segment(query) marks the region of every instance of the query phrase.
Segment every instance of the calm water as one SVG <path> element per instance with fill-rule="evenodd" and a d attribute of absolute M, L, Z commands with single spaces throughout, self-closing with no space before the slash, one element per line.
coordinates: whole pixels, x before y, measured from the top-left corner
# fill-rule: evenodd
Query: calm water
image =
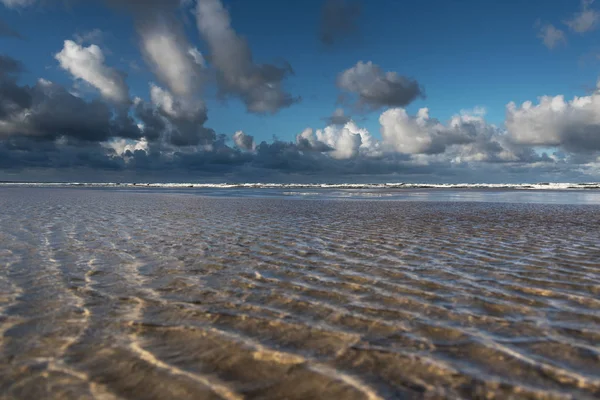
<path fill-rule="evenodd" d="M 293 192 L 0 188 L 0 398 L 43 399 L 281 399 L 478 398 L 591 399 L 600 397 L 600 198 L 598 192 L 439 191 L 369 192 Z"/>

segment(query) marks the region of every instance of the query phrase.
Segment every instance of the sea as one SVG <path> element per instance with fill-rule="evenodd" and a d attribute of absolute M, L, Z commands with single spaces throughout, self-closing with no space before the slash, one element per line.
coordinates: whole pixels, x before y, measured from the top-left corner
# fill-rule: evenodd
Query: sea
<path fill-rule="evenodd" d="M 600 399 L 600 183 L 546 183 L 512 185 L 324 184 L 292 184 L 0 183 L 0 399 Z"/>

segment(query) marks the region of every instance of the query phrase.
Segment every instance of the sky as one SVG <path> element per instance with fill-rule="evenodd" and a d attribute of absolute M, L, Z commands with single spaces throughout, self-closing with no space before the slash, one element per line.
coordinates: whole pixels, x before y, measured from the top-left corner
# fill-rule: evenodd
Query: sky
<path fill-rule="evenodd" d="M 425 2 L 389 0 L 310 0 L 294 2 L 267 0 L 0 0 L 0 180 L 58 181 L 323 182 L 491 182 L 600 181 L 600 89 L 597 83 L 600 64 L 600 4 L 592 1 L 436 0 Z"/>

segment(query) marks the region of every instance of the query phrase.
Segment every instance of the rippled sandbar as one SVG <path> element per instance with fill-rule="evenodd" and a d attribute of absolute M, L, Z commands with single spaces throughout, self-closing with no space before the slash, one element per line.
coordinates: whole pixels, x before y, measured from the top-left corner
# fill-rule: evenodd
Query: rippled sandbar
<path fill-rule="evenodd" d="M 0 399 L 456 399 L 591 399 L 600 398 L 600 205 L 454 201 L 335 200 L 216 196 L 136 190 L 47 188 L 0 188 Z"/>

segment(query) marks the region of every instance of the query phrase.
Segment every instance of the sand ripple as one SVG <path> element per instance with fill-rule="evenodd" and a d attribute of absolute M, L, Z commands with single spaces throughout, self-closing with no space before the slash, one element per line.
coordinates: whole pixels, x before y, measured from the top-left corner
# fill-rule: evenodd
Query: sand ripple
<path fill-rule="evenodd" d="M 600 206 L 372 201 L 343 201 L 212 198 L 162 193 L 66 189 L 2 188 L 0 196 L 0 398 L 135 399 L 301 399 L 464 398 L 591 399 L 600 397 Z"/>

